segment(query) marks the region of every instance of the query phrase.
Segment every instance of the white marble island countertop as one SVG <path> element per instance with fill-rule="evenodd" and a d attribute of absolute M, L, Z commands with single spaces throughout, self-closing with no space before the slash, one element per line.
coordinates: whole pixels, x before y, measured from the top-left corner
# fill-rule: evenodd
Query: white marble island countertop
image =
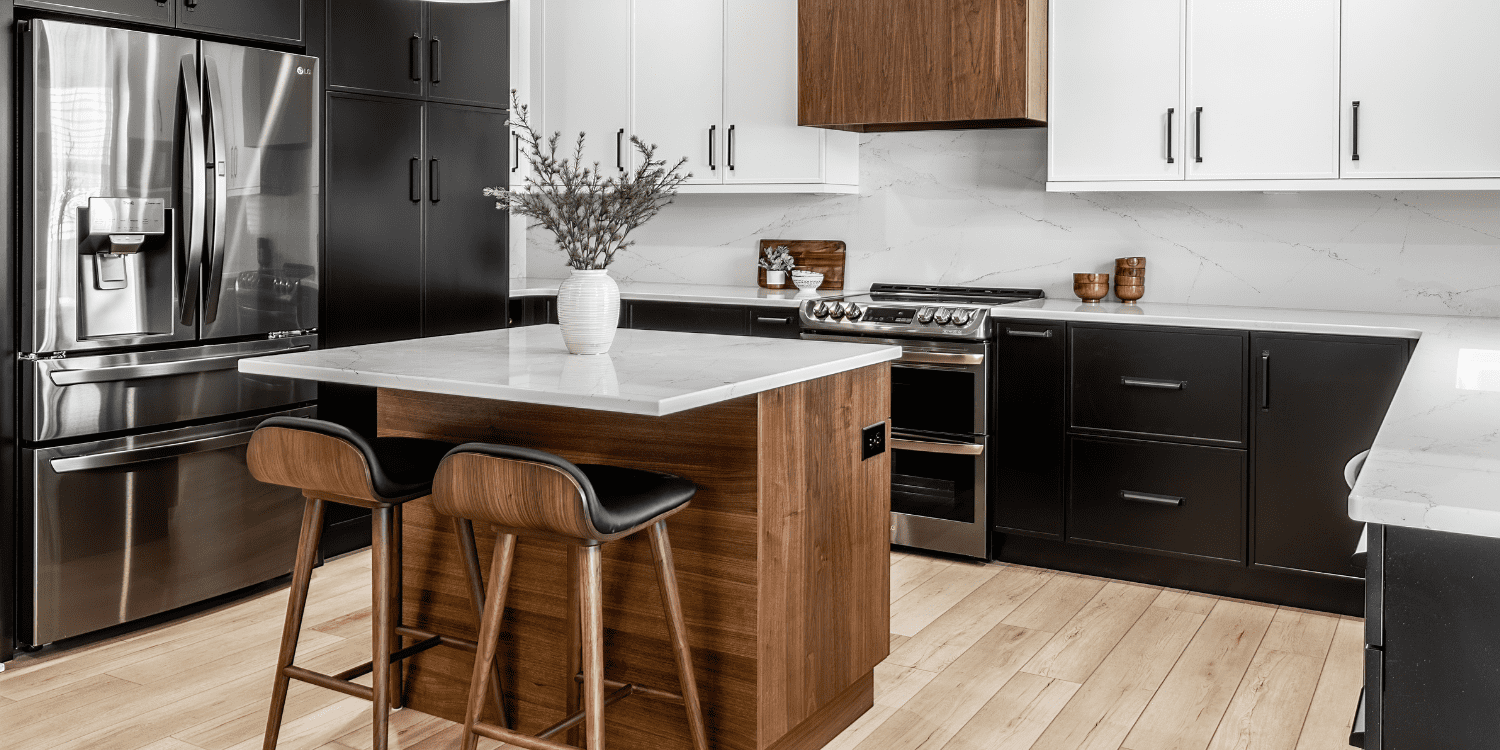
<path fill-rule="evenodd" d="M 900 356 L 901 347 L 621 329 L 609 354 L 581 356 L 568 354 L 557 325 L 544 325 L 244 359 L 238 367 L 242 372 L 336 383 L 653 416 L 662 416 L 893 360 Z"/>

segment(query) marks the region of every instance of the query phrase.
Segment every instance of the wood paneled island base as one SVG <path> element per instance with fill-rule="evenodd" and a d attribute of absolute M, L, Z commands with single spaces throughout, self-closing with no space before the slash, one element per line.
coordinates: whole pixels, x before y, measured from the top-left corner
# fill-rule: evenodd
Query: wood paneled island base
<path fill-rule="evenodd" d="M 389 389 L 379 390 L 379 426 L 381 435 L 505 443 L 549 450 L 577 463 L 603 463 L 679 474 L 701 488 L 689 507 L 668 521 L 696 671 L 713 748 L 731 750 L 788 750 L 821 747 L 873 705 L 873 669 L 889 652 L 889 452 L 861 460 L 861 429 L 889 419 L 890 366 L 881 363 L 665 416 L 645 416 Z M 568 675 L 564 545 L 523 539 L 519 542 L 499 653 L 509 717 L 519 731 L 535 733 L 565 716 Z M 606 677 L 676 692 L 678 685 L 645 534 L 605 545 Z M 405 506 L 404 619 L 414 627 L 473 639 L 477 630 L 452 525 L 423 499 Z M 417 656 L 407 670 L 406 704 L 416 710 L 461 722 L 473 657 L 441 648 Z M 606 712 L 609 748 L 651 750 L 689 748 L 683 708 L 637 696 L 612 706 Z M 495 535 L 478 528 L 481 559 L 488 559 Z"/>

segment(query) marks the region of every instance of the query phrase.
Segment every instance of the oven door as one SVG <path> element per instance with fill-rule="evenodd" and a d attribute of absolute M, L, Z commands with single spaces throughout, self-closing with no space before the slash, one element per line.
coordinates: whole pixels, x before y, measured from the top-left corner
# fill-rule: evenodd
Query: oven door
<path fill-rule="evenodd" d="M 903 356 L 892 364 L 892 430 L 935 435 L 944 437 L 982 435 L 987 432 L 987 390 L 988 344 L 983 342 L 945 342 L 803 333 L 804 340 L 836 341 L 895 345 L 903 347 Z"/>
<path fill-rule="evenodd" d="M 950 440 L 893 431 L 889 444 L 892 455 L 892 543 L 985 559 L 988 552 L 986 489 L 986 438 L 979 436 Z"/>

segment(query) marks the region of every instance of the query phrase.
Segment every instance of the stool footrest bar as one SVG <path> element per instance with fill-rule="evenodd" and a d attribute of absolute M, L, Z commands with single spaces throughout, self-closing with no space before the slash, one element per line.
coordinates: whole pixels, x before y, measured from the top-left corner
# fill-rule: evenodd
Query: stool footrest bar
<path fill-rule="evenodd" d="M 300 667 L 289 665 L 283 669 L 283 674 L 287 677 L 345 694 L 354 697 L 365 699 L 373 702 L 374 696 L 372 688 L 343 680 L 336 677 L 317 672 Z"/>
<path fill-rule="evenodd" d="M 472 729 L 475 734 L 529 750 L 580 750 L 574 746 L 547 739 L 542 739 L 485 723 L 476 723 Z"/>
<path fill-rule="evenodd" d="M 401 625 L 396 628 L 396 633 L 401 636 L 424 641 L 436 638 L 440 641 L 439 645 L 472 653 L 477 653 L 478 649 L 477 645 L 474 641 L 447 636 L 407 626 Z"/>
<path fill-rule="evenodd" d="M 677 705 L 684 705 L 684 699 L 681 694 L 661 690 L 631 683 L 624 683 L 616 680 L 604 679 L 604 684 L 607 689 L 631 688 L 630 694 Z M 582 671 L 575 674 L 574 681 L 582 685 L 583 679 Z"/>
<path fill-rule="evenodd" d="M 582 723 L 586 715 L 586 710 L 580 710 L 536 735 L 538 739 L 547 739 L 558 733 L 569 729 Z M 606 707 L 632 695 L 631 685 L 625 685 L 605 696 L 604 703 Z"/>
<path fill-rule="evenodd" d="M 414 644 L 391 654 L 389 662 L 393 664 L 422 652 L 443 644 L 438 637 L 433 637 Z M 362 664 L 331 676 L 335 679 L 352 680 L 361 677 L 373 671 L 373 662 L 366 662 Z"/>

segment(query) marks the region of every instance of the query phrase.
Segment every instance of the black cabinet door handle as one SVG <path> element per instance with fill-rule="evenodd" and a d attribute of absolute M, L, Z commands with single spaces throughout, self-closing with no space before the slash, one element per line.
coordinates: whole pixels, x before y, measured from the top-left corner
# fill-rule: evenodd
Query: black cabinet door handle
<path fill-rule="evenodd" d="M 625 168 L 623 162 L 623 146 L 625 129 L 618 129 L 617 136 L 617 168 L 621 173 L 625 172 Z"/>
<path fill-rule="evenodd" d="M 430 80 L 434 83 L 440 83 L 442 76 L 442 54 L 441 39 L 433 38 L 430 42 Z"/>
<path fill-rule="evenodd" d="M 727 140 L 727 166 L 730 171 L 735 171 L 735 125 L 728 126 Z"/>
<path fill-rule="evenodd" d="M 409 196 L 411 201 L 416 202 L 420 202 L 422 198 L 422 190 L 421 161 L 419 157 L 411 157 L 409 164 Z"/>
<path fill-rule="evenodd" d="M 413 35 L 409 40 L 409 76 L 412 81 L 421 81 L 421 37 L 417 35 Z"/>
<path fill-rule="evenodd" d="M 1140 378 L 1121 376 L 1121 384 L 1125 386 L 1157 389 L 1166 390 L 1181 390 L 1185 389 L 1186 381 L 1175 381 Z"/>
<path fill-rule="evenodd" d="M 520 158 L 519 152 L 520 144 L 520 137 L 519 133 L 513 133 L 514 143 L 514 152 L 511 172 L 515 172 L 518 170 Z"/>
<path fill-rule="evenodd" d="M 1199 163 L 1203 162 L 1202 151 L 1203 130 L 1202 123 L 1202 117 L 1203 107 L 1197 107 L 1195 114 L 1195 127 L 1196 131 L 1195 146 L 1195 161 Z"/>
<path fill-rule="evenodd" d="M 436 203 L 441 200 L 440 193 L 440 163 L 438 159 L 434 158 L 429 161 L 429 198 L 431 202 Z"/>
<path fill-rule="evenodd" d="M 785 325 L 793 323 L 793 317 L 776 317 L 756 316 L 756 322 L 764 324 L 774 324 Z"/>
<path fill-rule="evenodd" d="M 184 4 L 187 8 L 194 9 L 198 6 L 198 0 L 184 0 Z"/>
<path fill-rule="evenodd" d="M 1261 353 L 1260 364 L 1260 408 L 1264 411 L 1268 411 L 1270 398 L 1269 387 L 1270 368 L 1269 363 L 1271 352 L 1267 350 Z"/>
<path fill-rule="evenodd" d="M 1006 328 L 1006 335 L 1014 337 L 1049 338 L 1053 336 L 1053 330 L 1034 331 L 1019 329 Z"/>
<path fill-rule="evenodd" d="M 1178 496 L 1172 496 L 1124 490 L 1120 490 L 1119 495 L 1123 500 L 1148 504 L 1171 506 L 1181 506 L 1185 498 Z"/>
<path fill-rule="evenodd" d="M 1167 112 L 1166 133 L 1166 162 L 1170 164 L 1175 163 L 1173 144 L 1173 122 L 1175 118 L 1175 108 L 1168 108 Z"/>
<path fill-rule="evenodd" d="M 1357 161 L 1360 160 L 1359 149 L 1359 119 L 1360 101 L 1352 101 L 1352 119 L 1351 123 L 1352 137 L 1351 160 Z"/>
<path fill-rule="evenodd" d="M 717 170 L 716 162 L 715 144 L 716 136 L 716 125 L 711 125 L 708 130 L 709 146 L 708 145 L 709 161 L 710 170 Z"/>

